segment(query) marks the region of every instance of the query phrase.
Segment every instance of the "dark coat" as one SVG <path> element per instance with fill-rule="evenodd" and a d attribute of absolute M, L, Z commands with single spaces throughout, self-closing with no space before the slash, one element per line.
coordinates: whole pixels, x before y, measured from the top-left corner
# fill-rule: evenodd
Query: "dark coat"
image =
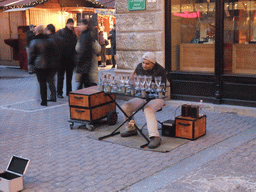
<path fill-rule="evenodd" d="M 56 55 L 55 60 L 57 63 L 57 67 L 59 68 L 61 60 L 65 57 L 64 54 L 64 48 L 63 43 L 64 41 L 62 37 L 56 34 L 52 34 L 48 35 L 49 38 L 48 39 L 52 42 L 54 43 L 55 47 Z"/>
<path fill-rule="evenodd" d="M 28 60 L 28 64 L 34 69 L 39 69 L 56 68 L 57 63 L 55 62 L 56 54 L 56 49 L 54 44 L 48 38 L 48 36 L 41 34 L 38 35 L 34 37 L 36 38 L 32 40 L 30 46 L 30 51 Z"/>
<path fill-rule="evenodd" d="M 111 43 L 111 47 L 112 49 L 116 49 L 116 31 L 117 30 L 113 29 L 108 33 L 112 35 L 111 36 L 107 38 L 110 39 Z"/>
<path fill-rule="evenodd" d="M 80 44 L 78 53 L 77 54 L 77 68 L 76 72 L 81 74 L 84 73 L 89 73 L 91 68 L 92 62 L 92 55 L 93 57 L 92 48 L 92 43 L 93 37 L 92 39 L 91 31 L 88 29 L 84 31 L 83 30 L 80 36 L 79 43 Z"/>
<path fill-rule="evenodd" d="M 28 30 L 26 33 L 26 47 L 29 47 L 30 46 L 30 42 L 35 38 L 35 35 L 33 31 Z"/>
<path fill-rule="evenodd" d="M 75 48 L 77 41 L 77 37 L 73 30 L 71 30 L 66 27 L 58 31 L 57 35 L 61 37 L 63 40 L 63 54 L 66 57 L 74 59 L 76 54 Z"/>

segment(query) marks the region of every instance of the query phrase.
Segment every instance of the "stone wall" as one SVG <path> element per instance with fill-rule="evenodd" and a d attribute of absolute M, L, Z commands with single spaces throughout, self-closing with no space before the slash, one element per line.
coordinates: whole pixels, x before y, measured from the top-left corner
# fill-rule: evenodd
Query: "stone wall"
<path fill-rule="evenodd" d="M 155 53 L 157 57 L 157 62 L 164 66 L 165 66 L 165 48 L 164 41 L 165 37 L 164 8 L 164 0 L 146 0 L 146 9 L 139 11 L 128 11 L 128 0 L 116 0 L 116 22 L 117 38 L 116 36 L 117 44 L 117 68 L 116 72 L 129 72 L 133 70 L 141 60 L 141 56 L 147 51 L 151 51 Z"/>

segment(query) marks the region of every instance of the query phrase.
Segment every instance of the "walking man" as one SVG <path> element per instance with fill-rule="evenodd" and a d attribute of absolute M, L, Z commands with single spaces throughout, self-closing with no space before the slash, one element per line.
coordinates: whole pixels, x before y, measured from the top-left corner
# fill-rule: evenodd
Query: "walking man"
<path fill-rule="evenodd" d="M 70 94 L 68 93 L 72 91 L 72 80 L 73 72 L 75 64 L 75 57 L 76 53 L 75 48 L 77 42 L 77 38 L 75 33 L 74 32 L 74 20 L 71 18 L 69 18 L 66 23 L 66 27 L 60 30 L 57 34 L 61 37 L 63 38 L 63 55 L 65 55 L 61 58 L 60 67 L 59 65 L 58 75 L 57 90 L 58 98 L 64 98 L 63 95 L 63 89 L 64 75 L 66 72 L 66 93 L 67 97 Z"/>
<path fill-rule="evenodd" d="M 46 28 L 45 29 L 45 33 L 48 37 L 48 40 L 52 42 L 55 46 L 55 54 L 53 59 L 52 57 L 52 59 L 54 63 L 53 69 L 49 75 L 47 79 L 47 83 L 49 84 L 49 88 L 51 93 L 50 97 L 47 101 L 56 102 L 56 89 L 55 80 L 55 76 L 59 68 L 60 64 L 60 60 L 62 57 L 62 50 L 61 52 L 62 43 L 63 43 L 61 38 L 55 34 L 55 26 L 52 24 L 48 24 Z"/>
<path fill-rule="evenodd" d="M 111 51 L 112 65 L 113 65 L 112 68 L 115 68 L 116 62 L 115 58 L 116 52 L 116 25 L 115 23 L 111 31 L 109 32 L 108 39 L 110 39 L 111 43 Z"/>
<path fill-rule="evenodd" d="M 31 68 L 35 71 L 40 87 L 41 101 L 41 105 L 43 106 L 47 106 L 47 80 L 51 75 L 55 69 L 55 64 L 56 64 L 54 59 L 56 55 L 56 50 L 54 45 L 52 41 L 48 40 L 48 36 L 43 34 L 43 26 L 41 25 L 35 29 L 36 34 L 35 38 L 31 41 L 29 56 L 28 62 Z"/>

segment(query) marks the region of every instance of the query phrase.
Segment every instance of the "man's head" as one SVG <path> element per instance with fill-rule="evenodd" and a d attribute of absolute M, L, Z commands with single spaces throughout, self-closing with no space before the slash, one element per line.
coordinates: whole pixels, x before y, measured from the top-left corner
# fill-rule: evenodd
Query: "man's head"
<path fill-rule="evenodd" d="M 48 24 L 46 28 L 45 27 L 45 32 L 47 35 L 54 34 L 55 34 L 55 26 L 52 24 Z"/>
<path fill-rule="evenodd" d="M 34 31 L 36 26 L 34 25 L 29 25 L 29 29 L 30 31 Z"/>
<path fill-rule="evenodd" d="M 67 21 L 66 25 L 68 29 L 73 30 L 74 26 L 74 20 L 71 18 L 70 17 Z"/>
<path fill-rule="evenodd" d="M 143 54 L 142 59 L 142 66 L 144 70 L 149 70 L 153 69 L 154 66 L 156 62 L 156 55 L 154 53 L 150 52 L 147 52 Z"/>
<path fill-rule="evenodd" d="M 44 30 L 43 31 L 43 27 L 44 26 L 40 25 L 39 26 L 35 28 L 35 32 L 38 36 L 38 34 L 43 34 Z"/>
<path fill-rule="evenodd" d="M 89 28 L 89 21 L 86 19 L 82 19 L 80 25 L 81 30 L 83 31 Z"/>

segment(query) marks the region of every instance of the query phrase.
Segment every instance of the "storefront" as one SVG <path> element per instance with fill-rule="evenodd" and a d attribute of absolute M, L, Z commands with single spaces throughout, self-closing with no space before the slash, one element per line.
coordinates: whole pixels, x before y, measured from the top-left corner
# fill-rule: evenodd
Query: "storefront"
<path fill-rule="evenodd" d="M 187 1 L 181 0 L 165 1 L 166 13 L 166 35 L 166 52 L 165 56 L 166 64 L 166 69 L 168 70 L 171 84 L 171 98 L 174 99 L 194 101 L 205 100 L 203 101 L 219 104 L 229 104 L 249 106 L 256 106 L 256 61 L 255 57 L 256 47 L 256 1 L 228 1 L 220 0 L 216 1 L 198 0 Z"/>
<path fill-rule="evenodd" d="M 256 1 L 200 0 L 131 0 L 124 2 L 121 0 L 116 0 L 117 36 L 117 66 L 116 73 L 128 73 L 132 71 L 141 60 L 141 57 L 144 52 L 151 51 L 155 53 L 157 57 L 157 61 L 167 70 L 170 82 L 170 99 L 178 100 L 197 101 L 203 100 L 205 102 L 220 104 L 230 104 L 256 107 L 256 61 L 255 57 L 256 47 Z"/>

